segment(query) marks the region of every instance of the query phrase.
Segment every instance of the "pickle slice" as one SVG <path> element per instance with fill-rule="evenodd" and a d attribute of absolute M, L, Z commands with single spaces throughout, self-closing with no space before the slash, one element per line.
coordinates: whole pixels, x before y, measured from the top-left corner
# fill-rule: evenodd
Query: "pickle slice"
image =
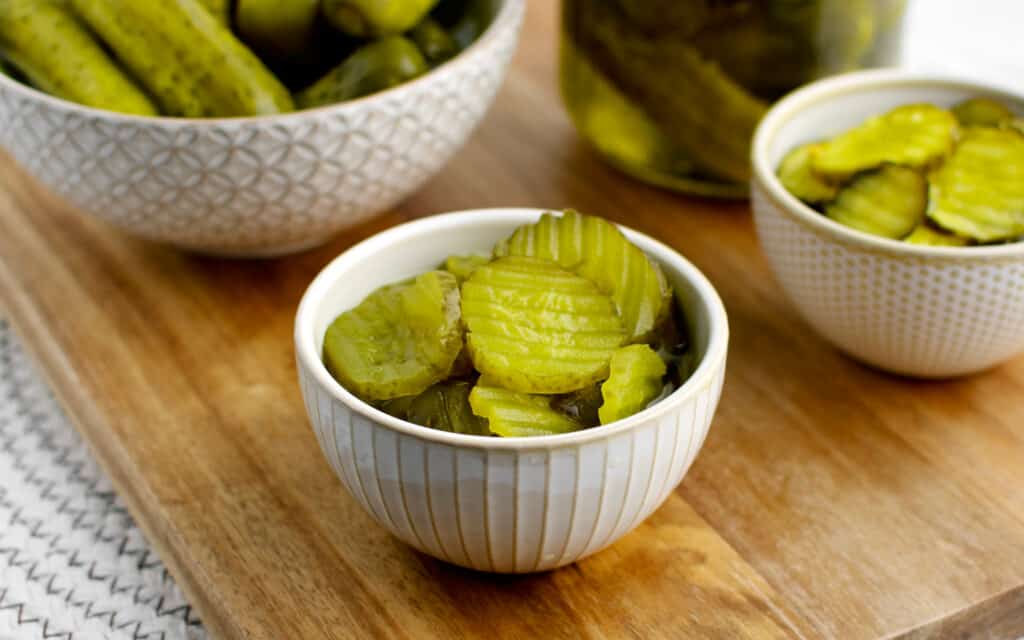
<path fill-rule="evenodd" d="M 580 424 L 552 408 L 547 397 L 512 391 L 496 387 L 489 387 L 478 384 L 474 387 L 469 395 L 469 402 L 475 414 L 487 420 L 490 432 L 503 437 L 513 437 L 551 435 L 571 432 L 582 428 Z"/>
<path fill-rule="evenodd" d="M 950 154 L 953 148 L 957 126 L 956 118 L 948 111 L 929 104 L 912 104 L 898 107 L 884 114 L 868 119 L 859 126 L 844 133 L 825 143 L 812 157 L 812 170 L 829 179 L 844 179 L 858 172 L 879 167 L 883 164 L 893 164 L 919 168 L 927 167 Z"/>
<path fill-rule="evenodd" d="M 505 257 L 478 268 L 462 286 L 462 317 L 468 330 L 467 346 L 476 369 L 495 384 L 516 391 L 528 393 L 565 393 L 580 389 L 607 376 L 610 357 L 614 350 L 626 341 L 626 332 L 610 297 L 600 291 L 594 283 L 547 260 L 525 257 Z"/>
<path fill-rule="evenodd" d="M 907 243 L 928 246 L 966 246 L 969 242 L 969 240 L 942 230 L 936 229 L 927 224 L 920 224 L 903 240 Z"/>
<path fill-rule="evenodd" d="M 451 432 L 475 435 L 490 435 L 486 421 L 474 414 L 469 403 L 469 395 L 473 385 L 465 380 L 435 384 L 417 396 L 405 397 L 385 401 L 379 405 L 382 410 L 398 418 L 426 427 Z"/>
<path fill-rule="evenodd" d="M 1024 234 L 1024 137 L 1011 130 L 976 127 L 966 129 L 956 150 L 946 163 L 932 174 L 930 181 L 928 216 L 941 227 L 958 235 L 982 242 L 990 242 L 1015 239 Z"/>
<path fill-rule="evenodd" d="M 813 171 L 811 165 L 812 156 L 821 148 L 822 143 L 813 143 L 801 146 L 788 153 L 779 166 L 778 175 L 781 182 L 786 189 L 800 200 L 809 203 L 818 203 L 830 201 L 836 197 L 839 189 L 838 185 L 825 179 Z"/>
<path fill-rule="evenodd" d="M 478 267 L 491 262 L 491 257 L 472 254 L 469 255 L 455 255 L 448 257 L 445 261 L 443 268 L 454 275 L 460 283 L 468 278 Z"/>
<path fill-rule="evenodd" d="M 983 126 L 996 127 L 1015 118 L 1013 113 L 1005 104 L 990 98 L 972 98 L 958 104 L 952 108 L 952 112 L 962 126 Z"/>
<path fill-rule="evenodd" d="M 611 296 L 632 342 L 644 341 L 668 311 L 671 292 L 662 270 L 625 237 L 615 225 L 601 218 L 583 215 L 568 209 L 561 217 L 548 213 L 544 214 L 537 223 L 521 226 L 513 235 L 496 246 L 494 252 L 496 256 L 529 256 L 551 260 L 596 283 L 602 291 Z"/>
<path fill-rule="evenodd" d="M 642 410 L 662 393 L 664 387 L 663 378 L 667 370 L 666 366 L 661 357 L 646 344 L 623 347 L 614 353 L 611 360 L 609 379 L 600 387 L 604 402 L 599 411 L 599 417 L 602 425 L 625 418 Z"/>
<path fill-rule="evenodd" d="M 861 175 L 840 191 L 835 201 L 825 207 L 825 212 L 828 217 L 844 225 L 874 235 L 894 239 L 904 238 L 924 219 L 928 201 L 927 194 L 927 182 L 923 175 L 913 169 L 894 165 L 886 165 L 876 171 Z"/>
<path fill-rule="evenodd" d="M 371 402 L 418 394 L 447 377 L 462 346 L 460 315 L 460 295 L 455 277 L 447 272 L 431 271 L 419 276 L 413 281 L 379 288 L 368 296 L 356 307 L 343 313 L 330 324 L 324 337 L 323 356 L 328 370 L 344 386 L 363 399 Z"/>

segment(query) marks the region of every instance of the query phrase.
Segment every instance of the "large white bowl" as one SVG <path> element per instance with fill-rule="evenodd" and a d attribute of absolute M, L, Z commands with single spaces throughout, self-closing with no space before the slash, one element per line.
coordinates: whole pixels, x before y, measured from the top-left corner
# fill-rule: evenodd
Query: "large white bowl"
<path fill-rule="evenodd" d="M 418 79 L 374 95 L 336 105 L 275 116 L 217 119 L 135 117 L 85 107 L 49 96 L 0 75 L 0 144 L 42 183 L 84 211 L 144 238 L 200 252 L 249 256 L 282 254 L 321 244 L 337 232 L 394 206 L 439 170 L 464 141 L 490 105 L 514 50 L 524 9 L 524 0 L 490 0 L 496 13 L 491 25 L 476 42 L 454 59 Z"/>
<path fill-rule="evenodd" d="M 1024 243 L 984 247 L 926 247 L 872 236 L 833 222 L 787 192 L 774 173 L 785 152 L 800 144 L 833 136 L 873 115 L 906 103 L 925 102 L 946 106 L 973 96 L 995 96 L 1024 114 L 1024 99 L 981 84 L 927 76 L 908 71 L 886 70 L 853 73 L 816 82 L 784 98 L 769 111 L 755 133 L 752 152 L 753 174 L 751 192 L 756 226 L 761 245 L 786 293 L 809 324 L 844 352 L 870 365 L 900 374 L 919 377 L 949 377 L 973 373 L 998 364 L 1024 351 Z"/>
<path fill-rule="evenodd" d="M 307 409 L 322 450 L 345 487 L 375 520 L 404 542 L 436 558 L 474 569 L 501 572 L 534 572 L 566 565 L 610 545 L 649 516 L 679 484 L 703 444 L 721 392 L 726 360 L 728 325 L 722 302 L 708 280 L 677 252 L 646 236 L 626 229 L 627 236 L 664 267 L 688 320 L 699 364 L 691 378 L 670 397 L 633 416 L 612 424 L 565 435 L 507 439 L 465 435 L 429 429 L 389 416 L 358 399 L 332 378 L 321 361 L 322 338 L 329 323 L 378 287 L 436 267 L 447 255 L 487 250 L 521 224 L 537 220 L 541 209 L 489 209 L 435 216 L 393 228 L 351 248 L 327 266 L 312 283 L 300 303 L 295 326 L 298 373 Z"/>

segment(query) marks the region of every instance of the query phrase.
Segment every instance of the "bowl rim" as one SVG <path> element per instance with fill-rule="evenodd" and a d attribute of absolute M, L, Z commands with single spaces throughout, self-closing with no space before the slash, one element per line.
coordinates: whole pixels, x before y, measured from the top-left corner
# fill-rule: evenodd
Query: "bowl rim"
<path fill-rule="evenodd" d="M 353 264 L 372 259 L 394 243 L 411 238 L 442 233 L 447 229 L 480 223 L 506 222 L 515 225 L 533 222 L 543 213 L 558 209 L 524 208 L 509 207 L 465 210 L 433 215 L 401 224 L 374 235 L 347 249 L 325 266 L 313 280 L 301 298 L 295 317 L 294 334 L 296 354 L 299 364 L 322 390 L 352 410 L 375 423 L 397 432 L 441 444 L 492 450 L 540 450 L 579 445 L 612 437 L 652 420 L 658 419 L 696 396 L 712 384 L 716 375 L 725 368 L 729 331 L 726 309 L 715 288 L 701 271 L 675 250 L 645 234 L 620 226 L 629 239 L 667 268 L 677 273 L 694 287 L 697 297 L 708 310 L 708 344 L 704 355 L 689 378 L 668 397 L 636 414 L 610 424 L 565 434 L 509 438 L 500 438 L 447 432 L 415 424 L 392 416 L 371 406 L 346 389 L 330 375 L 315 348 L 314 321 L 327 291 L 339 278 L 339 273 Z"/>
<path fill-rule="evenodd" d="M 401 95 L 437 79 L 454 74 L 471 59 L 479 57 L 485 47 L 489 47 L 503 33 L 519 24 L 525 8 L 525 0 L 497 0 L 500 4 L 490 24 L 469 46 L 452 58 L 414 79 L 375 93 L 339 103 L 275 114 L 202 118 L 157 115 L 153 116 L 130 114 L 84 105 L 48 94 L 0 73 L 0 91 L 9 90 L 30 99 L 45 103 L 52 107 L 93 119 L 102 119 L 115 123 L 130 123 L 176 127 L 191 126 L 212 128 L 218 126 L 256 124 L 290 124 L 309 115 L 332 115 L 358 108 L 367 103 Z"/>
<path fill-rule="evenodd" d="M 801 201 L 783 187 L 768 159 L 768 151 L 779 130 L 800 116 L 806 108 L 826 102 L 839 96 L 909 87 L 950 88 L 994 96 L 1024 106 L 1024 95 L 1000 85 L 978 82 L 951 75 L 899 69 L 878 69 L 847 73 L 819 80 L 790 93 L 769 109 L 756 128 L 751 146 L 752 178 L 752 191 L 760 187 L 762 192 L 790 217 L 819 235 L 846 245 L 890 256 L 941 259 L 948 261 L 987 261 L 993 259 L 1024 258 L 1024 241 L 991 246 L 949 247 L 918 245 L 872 235 L 847 227 L 828 218 Z"/>

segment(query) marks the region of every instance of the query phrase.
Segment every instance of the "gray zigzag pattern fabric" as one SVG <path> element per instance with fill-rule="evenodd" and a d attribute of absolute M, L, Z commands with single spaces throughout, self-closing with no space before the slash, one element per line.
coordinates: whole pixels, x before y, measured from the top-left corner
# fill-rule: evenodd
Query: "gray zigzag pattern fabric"
<path fill-rule="evenodd" d="M 0 640 L 204 640 L 207 636 L 198 618 L 126 510 L 107 479 L 17 343 L 7 323 L 0 318 Z"/>

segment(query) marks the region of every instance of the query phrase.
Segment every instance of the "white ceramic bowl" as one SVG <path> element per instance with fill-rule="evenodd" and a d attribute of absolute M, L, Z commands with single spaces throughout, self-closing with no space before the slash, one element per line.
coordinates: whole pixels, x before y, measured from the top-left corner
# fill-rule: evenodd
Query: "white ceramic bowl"
<path fill-rule="evenodd" d="M 395 205 L 435 174 L 460 146 L 491 104 L 514 50 L 524 9 L 524 0 L 491 0 L 496 14 L 489 28 L 464 53 L 422 77 L 378 94 L 332 106 L 275 116 L 217 119 L 133 117 L 85 107 L 45 95 L 0 75 L 0 144 L 42 183 L 84 211 L 140 237 L 206 253 L 253 256 L 289 253 L 323 243 L 335 233 Z"/>
<path fill-rule="evenodd" d="M 799 144 L 830 137 L 872 116 L 904 103 L 925 102 L 946 106 L 977 95 L 999 98 L 1024 114 L 1024 99 L 982 85 L 897 70 L 852 73 L 816 82 L 789 95 L 773 107 L 758 126 L 753 143 L 752 202 L 757 231 L 762 246 L 782 287 L 810 325 L 844 352 L 868 364 L 895 373 L 918 377 L 952 377 L 980 371 L 998 364 L 1024 351 L 1024 243 L 985 247 L 958 248 L 917 246 L 865 234 L 831 221 L 787 192 L 775 176 L 775 169 L 786 152 Z"/>
<path fill-rule="evenodd" d="M 727 317 L 718 295 L 703 275 L 677 252 L 646 236 L 626 229 L 627 236 L 664 267 L 688 319 L 700 363 L 691 378 L 668 398 L 633 416 L 612 424 L 565 435 L 504 439 L 448 433 L 402 421 L 377 410 L 355 397 L 331 377 L 320 359 L 324 330 L 337 315 L 357 304 L 375 288 L 435 268 L 447 255 L 487 250 L 521 224 L 537 220 L 541 209 L 490 209 L 439 215 L 399 226 L 356 245 L 329 264 L 310 285 L 299 306 L 295 328 L 298 371 L 307 410 L 323 452 L 346 488 L 375 520 L 404 542 L 436 558 L 474 569 L 509 573 L 547 570 L 573 562 L 615 542 L 651 514 L 679 484 L 703 444 L 720 395 L 725 369 L 728 334 Z"/>

